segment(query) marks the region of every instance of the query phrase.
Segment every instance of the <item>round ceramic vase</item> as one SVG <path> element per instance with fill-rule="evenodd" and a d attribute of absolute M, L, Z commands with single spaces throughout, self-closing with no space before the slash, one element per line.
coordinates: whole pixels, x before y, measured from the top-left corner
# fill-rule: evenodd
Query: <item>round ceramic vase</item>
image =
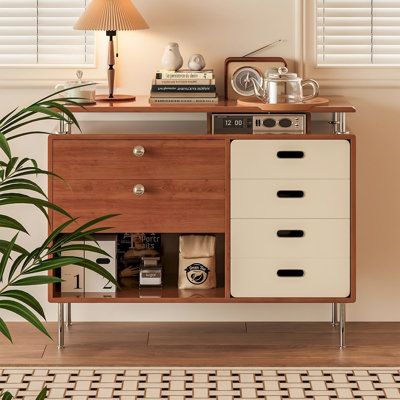
<path fill-rule="evenodd" d="M 170 71 L 176 71 L 180 69 L 182 67 L 183 63 L 183 59 L 180 52 L 178 43 L 169 43 L 166 47 L 161 61 L 161 65 L 162 69 Z"/>
<path fill-rule="evenodd" d="M 205 61 L 204 57 L 200 54 L 195 54 L 190 57 L 188 64 L 189 69 L 195 71 L 199 71 L 203 70 L 206 64 Z"/>

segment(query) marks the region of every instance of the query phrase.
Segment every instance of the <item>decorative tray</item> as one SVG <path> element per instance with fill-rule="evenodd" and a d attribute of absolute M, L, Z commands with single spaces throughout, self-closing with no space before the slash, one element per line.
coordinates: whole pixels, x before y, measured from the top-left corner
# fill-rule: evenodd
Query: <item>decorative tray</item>
<path fill-rule="evenodd" d="M 261 110 L 266 111 L 280 111 L 278 112 L 286 111 L 291 112 L 310 111 L 314 108 L 320 106 L 328 105 L 330 100 L 322 97 L 315 97 L 317 98 L 300 103 L 282 103 L 274 104 L 264 103 L 260 101 L 253 101 L 237 100 L 237 104 L 241 106 L 257 107 Z"/>

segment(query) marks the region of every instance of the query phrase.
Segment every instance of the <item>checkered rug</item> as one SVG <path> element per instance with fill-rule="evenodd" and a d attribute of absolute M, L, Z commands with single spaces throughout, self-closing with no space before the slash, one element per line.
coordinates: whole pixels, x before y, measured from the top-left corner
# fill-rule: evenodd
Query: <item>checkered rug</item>
<path fill-rule="evenodd" d="M 169 400 L 200 399 L 204 400 L 211 399 L 227 400 L 236 399 L 328 399 L 400 399 L 400 368 L 187 368 L 33 368 L 4 368 L 0 370 L 0 392 L 8 390 L 18 399 L 34 399 L 45 384 L 49 388 L 47 400 L 58 399 L 84 400 L 89 399 L 114 399 L 128 400 L 138 399 Z"/>

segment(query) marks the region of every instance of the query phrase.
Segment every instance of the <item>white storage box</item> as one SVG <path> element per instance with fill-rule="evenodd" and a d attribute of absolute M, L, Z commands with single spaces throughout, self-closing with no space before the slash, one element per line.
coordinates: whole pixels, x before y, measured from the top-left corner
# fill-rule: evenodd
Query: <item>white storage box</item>
<path fill-rule="evenodd" d="M 109 235 L 103 234 L 101 235 L 96 235 L 95 239 L 100 248 L 108 253 L 111 257 L 107 257 L 98 253 L 86 252 L 85 258 L 94 262 L 100 265 L 113 275 L 113 277 L 116 277 L 116 257 L 117 235 L 111 234 Z M 86 269 L 85 274 L 85 292 L 96 292 L 100 293 L 115 292 L 116 288 L 114 284 L 93 271 Z M 85 243 L 96 246 L 96 243 L 90 242 Z"/>
<path fill-rule="evenodd" d="M 85 277 L 85 272 L 84 268 L 79 266 L 73 265 L 69 265 L 61 268 L 61 278 L 63 281 L 61 284 L 61 291 L 68 293 L 84 293 Z M 66 251 L 61 253 L 61 256 L 84 257 L 84 251 L 78 251 Z M 78 244 L 82 244 L 85 242 L 79 241 L 68 243 L 71 245 Z"/>

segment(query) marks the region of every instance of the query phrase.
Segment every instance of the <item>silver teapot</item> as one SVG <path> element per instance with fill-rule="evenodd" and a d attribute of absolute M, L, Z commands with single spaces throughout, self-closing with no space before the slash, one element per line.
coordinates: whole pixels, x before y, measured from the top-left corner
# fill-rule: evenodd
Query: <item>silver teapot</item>
<path fill-rule="evenodd" d="M 267 72 L 261 84 L 251 77 L 253 84 L 256 97 L 265 103 L 273 104 L 284 103 L 300 103 L 317 97 L 319 93 L 319 85 L 314 79 L 303 80 L 294 73 L 289 73 L 287 67 L 281 67 Z M 303 87 L 308 85 L 311 86 L 313 90 L 312 94 L 305 96 L 303 94 Z"/>

